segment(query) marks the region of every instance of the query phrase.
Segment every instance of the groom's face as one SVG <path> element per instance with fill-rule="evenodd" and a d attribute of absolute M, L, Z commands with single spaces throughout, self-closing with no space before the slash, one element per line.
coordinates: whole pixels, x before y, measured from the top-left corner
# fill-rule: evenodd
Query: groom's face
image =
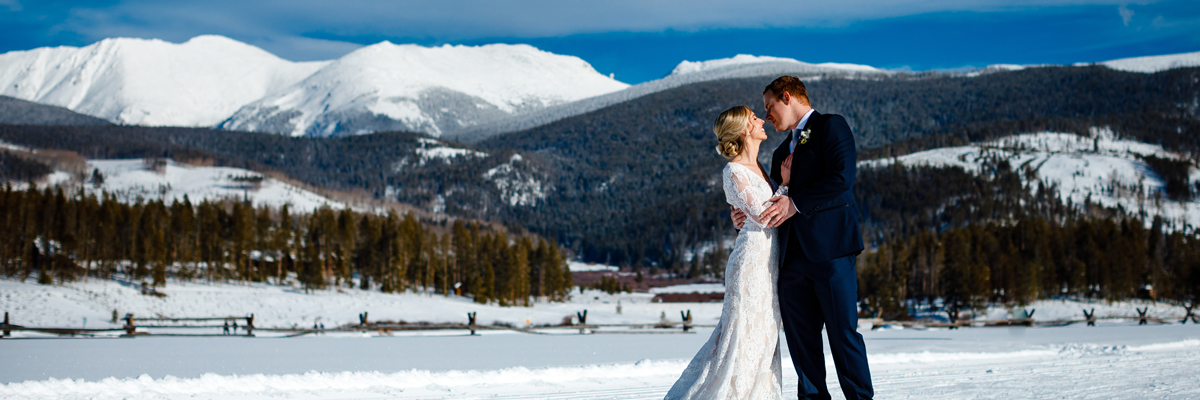
<path fill-rule="evenodd" d="M 771 122 L 777 132 L 783 132 L 788 130 L 798 122 L 791 117 L 790 108 L 785 104 L 784 100 L 777 98 L 772 91 L 765 91 L 763 95 L 764 106 L 766 111 L 765 120 Z"/>

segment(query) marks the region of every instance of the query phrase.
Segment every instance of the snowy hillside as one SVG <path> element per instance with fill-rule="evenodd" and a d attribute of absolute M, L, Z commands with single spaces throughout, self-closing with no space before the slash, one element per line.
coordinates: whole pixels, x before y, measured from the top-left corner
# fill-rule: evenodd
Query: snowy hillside
<path fill-rule="evenodd" d="M 228 129 L 315 136 L 345 135 L 388 130 L 405 130 L 423 132 L 436 136 L 465 129 L 487 121 L 623 89 L 627 85 L 600 74 L 580 58 L 547 53 L 527 45 L 446 46 L 429 48 L 415 45 L 396 45 L 386 41 L 359 49 L 333 62 L 306 79 L 241 109 L 221 126 Z"/>
<path fill-rule="evenodd" d="M 1153 73 L 1178 68 L 1195 67 L 1200 66 L 1200 52 L 1128 58 L 1108 61 L 1099 63 L 1113 69 L 1130 72 Z"/>
<path fill-rule="evenodd" d="M 269 206 L 277 209 L 287 203 L 294 210 L 307 212 L 328 205 L 335 209 L 345 208 L 344 204 L 334 201 L 312 192 L 252 171 L 237 168 L 189 166 L 166 160 L 160 172 L 148 168 L 144 159 L 125 160 L 88 160 L 88 171 L 98 169 L 104 176 L 104 184 L 99 187 L 90 184 L 84 185 L 87 191 L 98 193 L 104 191 L 116 195 L 120 201 L 130 203 L 140 197 L 146 199 L 162 198 L 168 204 L 174 200 L 182 201 L 184 194 L 195 204 L 203 199 L 217 200 L 226 198 L 247 199 L 256 206 Z"/>
<path fill-rule="evenodd" d="M 69 47 L 44 48 L 0 54 L 0 94 L 34 102 L 64 107 L 74 111 L 122 124 L 157 126 L 211 126 L 219 123 L 244 105 L 298 81 L 311 74 L 327 62 L 294 63 L 277 57 L 258 48 L 220 36 L 199 36 L 181 44 L 152 40 L 120 38 L 108 39 L 81 48 Z"/>
<path fill-rule="evenodd" d="M 1008 160 L 1013 168 L 1029 168 L 1036 173 L 1032 176 L 1021 175 L 1030 190 L 1037 190 L 1040 181 L 1057 187 L 1059 197 L 1069 204 L 1081 205 L 1086 201 L 1106 207 L 1117 208 L 1142 216 L 1149 222 L 1156 215 L 1163 216 L 1171 229 L 1194 229 L 1200 226 L 1200 201 L 1180 202 L 1165 200 L 1165 183 L 1142 159 L 1143 155 L 1171 159 L 1187 159 L 1181 155 L 1165 151 L 1161 146 L 1115 138 L 1110 130 L 1093 128 L 1091 138 L 1067 133 L 1038 133 L 1013 136 L 989 142 L 965 146 L 941 148 L 910 154 L 896 158 L 860 161 L 859 167 L 876 167 L 898 162 L 907 165 L 956 166 L 977 174 L 986 159 L 996 157 Z M 1189 173 L 1188 184 L 1193 187 L 1200 181 L 1200 171 L 1193 165 Z"/>
<path fill-rule="evenodd" d="M 204 200 L 245 199 L 257 206 L 269 206 L 277 208 L 287 203 L 295 211 L 308 212 L 327 205 L 335 209 L 346 208 L 345 204 L 330 199 L 308 190 L 245 169 L 226 167 L 191 166 L 177 163 L 171 160 L 162 160 L 162 164 L 157 166 L 143 159 L 128 159 L 124 160 L 87 160 L 84 177 L 65 171 L 55 171 L 38 185 L 50 186 L 61 185 L 69 187 L 79 187 L 90 193 L 100 197 L 104 191 L 114 196 L 122 203 L 133 203 L 139 199 L 146 200 L 161 199 L 168 204 L 174 201 L 182 201 L 185 194 L 194 205 Z M 97 169 L 104 179 L 102 184 L 94 184 L 91 173 Z M 28 150 L 19 147 L 0 143 L 0 147 L 22 151 Z M 16 187 L 22 187 L 23 183 L 17 182 Z"/>
<path fill-rule="evenodd" d="M 745 55 L 740 55 L 730 58 L 698 62 L 682 61 L 667 77 L 629 87 L 623 90 L 545 109 L 489 122 L 450 137 L 467 142 L 481 140 L 491 135 L 527 129 L 569 117 L 582 114 L 651 94 L 694 83 L 726 79 L 778 76 L 788 74 L 810 79 L 824 75 L 857 76 L 885 75 L 894 73 L 865 65 L 830 63 L 813 64 L 785 58 Z"/>

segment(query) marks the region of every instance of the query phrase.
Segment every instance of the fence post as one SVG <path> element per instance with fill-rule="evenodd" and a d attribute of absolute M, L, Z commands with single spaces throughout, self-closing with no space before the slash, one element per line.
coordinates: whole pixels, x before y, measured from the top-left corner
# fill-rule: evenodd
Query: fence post
<path fill-rule="evenodd" d="M 585 333 L 587 315 L 587 311 L 586 309 L 581 312 L 576 313 L 578 318 L 580 327 L 579 331 L 580 335 Z"/>
<path fill-rule="evenodd" d="M 1185 324 L 1189 318 L 1192 318 L 1194 323 L 1196 323 L 1195 318 L 1193 315 L 1193 309 L 1195 306 L 1194 302 L 1193 304 L 1187 305 L 1184 306 L 1186 311 L 1185 315 L 1181 321 L 1181 324 Z"/>
<path fill-rule="evenodd" d="M 9 314 L 6 310 L 4 317 L 3 325 L 5 325 L 5 329 L 3 331 L 3 336 L 5 337 L 9 337 L 11 333 L 12 332 L 8 329 L 8 325 L 10 325 Z"/>
<path fill-rule="evenodd" d="M 469 323 L 470 335 L 476 335 L 476 318 L 477 312 L 468 312 Z M 365 320 L 365 315 L 364 318 Z"/>
<path fill-rule="evenodd" d="M 252 313 L 251 315 L 246 318 L 246 322 L 247 326 L 246 325 L 247 336 L 255 336 L 253 335 L 254 323 L 254 314 Z"/>
<path fill-rule="evenodd" d="M 1094 308 L 1092 308 L 1090 314 L 1088 310 L 1083 310 L 1084 315 L 1085 315 L 1087 326 L 1091 326 L 1094 327 L 1095 325 L 1095 312 Z"/>
<path fill-rule="evenodd" d="M 1139 317 L 1139 325 L 1147 325 L 1147 317 L 1146 315 L 1149 309 L 1148 305 L 1145 309 L 1138 308 L 1134 308 L 1137 310 Z"/>
<path fill-rule="evenodd" d="M 126 324 L 124 328 L 126 332 L 126 335 L 133 336 L 135 332 L 135 319 L 132 313 L 127 313 L 125 316 Z"/>
<path fill-rule="evenodd" d="M 683 320 L 683 332 L 687 332 L 693 327 L 692 316 L 689 308 L 685 314 L 682 310 L 681 312 L 681 316 Z"/>

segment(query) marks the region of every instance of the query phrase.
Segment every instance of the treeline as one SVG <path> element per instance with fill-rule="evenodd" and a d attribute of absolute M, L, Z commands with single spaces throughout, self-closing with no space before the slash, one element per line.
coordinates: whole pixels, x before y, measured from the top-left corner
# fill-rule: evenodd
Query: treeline
<path fill-rule="evenodd" d="M 1037 299 L 1068 297 L 1118 301 L 1137 297 L 1194 304 L 1200 297 L 1200 237 L 1193 233 L 1165 232 L 1162 219 L 1156 218 L 1148 230 L 1143 220 L 1135 218 L 1072 218 L 1060 223 L 1037 217 L 1021 218 L 1012 224 L 976 223 L 939 232 L 925 231 L 888 242 L 861 256 L 859 268 L 860 293 L 866 311 L 887 318 L 903 318 L 906 314 L 906 299 L 931 302 L 940 297 L 947 309 L 981 308 L 987 304 L 1025 305 Z"/>
<path fill-rule="evenodd" d="M 309 290 L 335 286 L 396 292 L 410 290 L 470 296 L 479 303 L 497 302 L 503 305 L 527 305 L 536 300 L 564 301 L 573 285 L 563 252 L 555 242 L 528 236 L 512 237 L 474 223 L 454 222 L 447 232 L 438 234 L 438 226 L 419 222 L 411 213 L 379 215 L 324 207 L 308 214 L 293 214 L 286 205 L 277 210 L 235 201 L 204 201 L 194 205 L 187 198 L 167 204 L 160 200 L 123 204 L 108 194 L 100 196 L 64 193 L 62 188 L 15 190 L 7 184 L 0 193 L 0 270 L 6 276 L 24 280 L 36 275 L 39 283 L 66 282 L 89 276 L 109 278 L 119 275 L 155 286 L 164 285 L 169 276 L 180 279 L 235 280 L 286 284 L 293 278 Z"/>
<path fill-rule="evenodd" d="M 855 204 L 868 246 L 886 243 L 897 237 L 906 237 L 929 231 L 939 231 L 992 221 L 1011 221 L 1032 217 L 1060 221 L 1089 212 L 1112 216 L 1100 210 L 1091 210 L 1092 206 L 1076 206 L 1064 203 L 1059 197 L 1058 188 L 1053 184 L 1036 180 L 1036 172 L 1022 168 L 1014 168 L 1007 160 L 992 156 L 981 163 L 978 174 L 956 167 L 909 166 L 898 163 L 872 168 L 858 168 L 854 189 Z M 1037 182 L 1035 187 L 1029 187 L 1027 182 L 1032 180 Z"/>
<path fill-rule="evenodd" d="M 0 181 L 10 180 L 13 181 L 27 181 L 40 179 L 54 171 L 49 165 L 18 156 L 12 153 L 6 151 L 0 150 Z"/>

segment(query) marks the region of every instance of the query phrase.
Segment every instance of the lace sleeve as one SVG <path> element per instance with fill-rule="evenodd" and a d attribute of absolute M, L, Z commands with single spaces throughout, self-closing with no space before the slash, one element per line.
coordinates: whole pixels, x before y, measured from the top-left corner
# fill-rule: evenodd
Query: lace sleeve
<path fill-rule="evenodd" d="M 759 179 L 730 166 L 725 167 L 724 178 L 724 189 L 728 203 L 741 210 L 748 216 L 747 221 L 761 228 L 765 226 L 759 219 L 759 215 L 773 203 L 768 202 L 769 198 L 762 198 L 761 194 L 754 193 L 752 179 Z"/>

